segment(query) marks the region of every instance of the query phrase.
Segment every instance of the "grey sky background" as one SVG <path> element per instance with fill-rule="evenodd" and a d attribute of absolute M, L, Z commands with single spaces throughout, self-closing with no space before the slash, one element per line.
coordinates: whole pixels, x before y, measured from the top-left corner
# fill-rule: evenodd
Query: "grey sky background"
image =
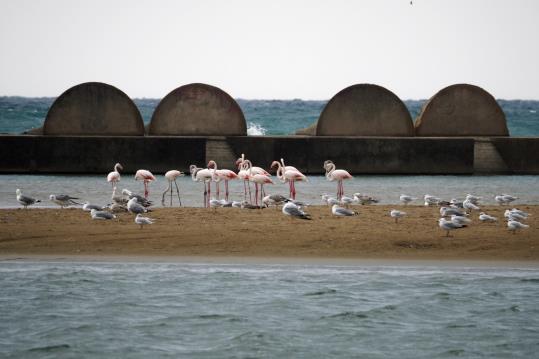
<path fill-rule="evenodd" d="M 460 1 L 416 0 L 410 5 L 409 0 L 331 1 L 257 1 L 253 0 L 203 1 L 52 0 L 48 1 L 0 0 L 0 95 L 57 96 L 68 88 L 81 82 L 100 81 L 114 85 L 133 97 L 162 97 L 178 86 L 193 82 L 201 82 L 220 87 L 236 98 L 259 99 L 328 99 L 343 88 L 356 83 L 374 83 L 387 87 L 403 99 L 428 98 L 445 86 L 465 82 L 483 87 L 497 98 L 514 99 L 539 99 L 539 1 L 477 0 Z"/>

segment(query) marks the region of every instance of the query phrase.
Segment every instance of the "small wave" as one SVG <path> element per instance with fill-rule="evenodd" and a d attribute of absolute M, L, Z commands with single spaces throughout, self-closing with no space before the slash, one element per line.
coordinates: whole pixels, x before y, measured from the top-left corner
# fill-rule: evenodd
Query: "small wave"
<path fill-rule="evenodd" d="M 324 290 L 317 291 L 315 292 L 310 292 L 303 295 L 305 296 L 318 296 L 328 294 L 333 294 L 337 292 L 335 289 L 326 289 Z"/>
<path fill-rule="evenodd" d="M 368 315 L 364 313 L 359 312 L 355 312 L 347 311 L 328 316 L 325 316 L 320 319 L 333 318 L 352 319 L 359 318 L 361 319 L 368 318 Z"/>
<path fill-rule="evenodd" d="M 53 345 L 41 347 L 32 348 L 27 351 L 31 351 L 30 352 L 42 351 L 46 352 L 53 351 L 70 348 L 70 345 L 66 344 L 60 344 L 58 345 Z"/>
<path fill-rule="evenodd" d="M 539 278 L 528 278 L 524 279 L 519 280 L 522 282 L 524 282 L 539 283 Z"/>
<path fill-rule="evenodd" d="M 248 123 L 247 134 L 247 135 L 252 136 L 263 136 L 265 135 L 267 130 L 259 124 L 253 123 Z"/>

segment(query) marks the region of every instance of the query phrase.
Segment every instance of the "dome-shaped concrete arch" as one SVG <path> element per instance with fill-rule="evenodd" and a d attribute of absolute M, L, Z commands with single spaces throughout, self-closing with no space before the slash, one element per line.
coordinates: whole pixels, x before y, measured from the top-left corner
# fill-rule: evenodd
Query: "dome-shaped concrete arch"
<path fill-rule="evenodd" d="M 330 136 L 414 136 L 413 123 L 409 112 L 404 103 L 392 92 L 384 87 L 372 84 L 356 84 L 342 90 L 329 101 L 323 110 L 317 124 L 316 135 Z"/>
<path fill-rule="evenodd" d="M 505 114 L 493 96 L 483 89 L 477 86 L 468 84 L 455 84 L 442 89 L 427 101 L 415 123 L 415 136 L 508 136 L 509 132 L 507 127 Z"/>
<path fill-rule="evenodd" d="M 54 102 L 48 112 L 44 124 L 43 131 L 44 135 L 117 135 L 121 136 L 138 135 L 144 135 L 144 125 L 140 112 L 134 103 L 124 92 L 109 84 L 97 82 L 88 82 L 71 87 L 59 96 Z"/>
<path fill-rule="evenodd" d="M 166 135 L 201 136 L 205 135 L 228 136 L 238 135 L 243 136 L 247 134 L 245 117 L 240 107 L 234 99 L 224 91 L 216 87 L 200 83 L 194 83 L 179 87 L 165 96 L 157 106 L 151 120 L 148 133 L 152 135 Z"/>

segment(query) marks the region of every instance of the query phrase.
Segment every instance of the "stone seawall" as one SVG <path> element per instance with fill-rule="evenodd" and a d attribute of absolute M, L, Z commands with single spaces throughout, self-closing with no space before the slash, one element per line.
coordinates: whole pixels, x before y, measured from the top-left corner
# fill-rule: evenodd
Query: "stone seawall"
<path fill-rule="evenodd" d="M 539 174 L 539 138 L 501 138 L 365 137 L 256 136 L 209 137 L 121 136 L 25 136 L 1 135 L 0 140 L 0 173 L 108 173 L 116 162 L 121 162 L 126 172 L 134 172 L 142 167 L 156 173 L 163 173 L 171 169 L 187 171 L 190 163 L 202 167 L 211 159 L 216 160 L 220 168 L 233 169 L 235 160 L 243 153 L 257 166 L 268 168 L 271 162 L 283 157 L 287 164 L 293 165 L 306 174 L 323 174 L 322 163 L 329 158 L 338 166 L 356 174 L 483 174 L 496 173 Z"/>

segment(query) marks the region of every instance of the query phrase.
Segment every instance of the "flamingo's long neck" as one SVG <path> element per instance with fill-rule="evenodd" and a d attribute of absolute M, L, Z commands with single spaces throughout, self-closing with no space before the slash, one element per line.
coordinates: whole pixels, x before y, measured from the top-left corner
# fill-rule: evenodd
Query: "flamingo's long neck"
<path fill-rule="evenodd" d="M 244 160 L 242 163 L 242 169 L 246 171 L 248 171 L 248 175 L 251 176 L 252 176 L 252 164 L 250 160 Z"/>
<path fill-rule="evenodd" d="M 122 166 L 118 163 L 114 166 L 114 171 L 119 173 L 119 169 L 118 168 Z"/>
<path fill-rule="evenodd" d="M 332 164 L 328 164 L 326 170 L 326 177 L 329 181 L 330 180 L 332 179 L 331 175 L 334 171 L 335 169 L 335 165 L 331 163 Z"/>

